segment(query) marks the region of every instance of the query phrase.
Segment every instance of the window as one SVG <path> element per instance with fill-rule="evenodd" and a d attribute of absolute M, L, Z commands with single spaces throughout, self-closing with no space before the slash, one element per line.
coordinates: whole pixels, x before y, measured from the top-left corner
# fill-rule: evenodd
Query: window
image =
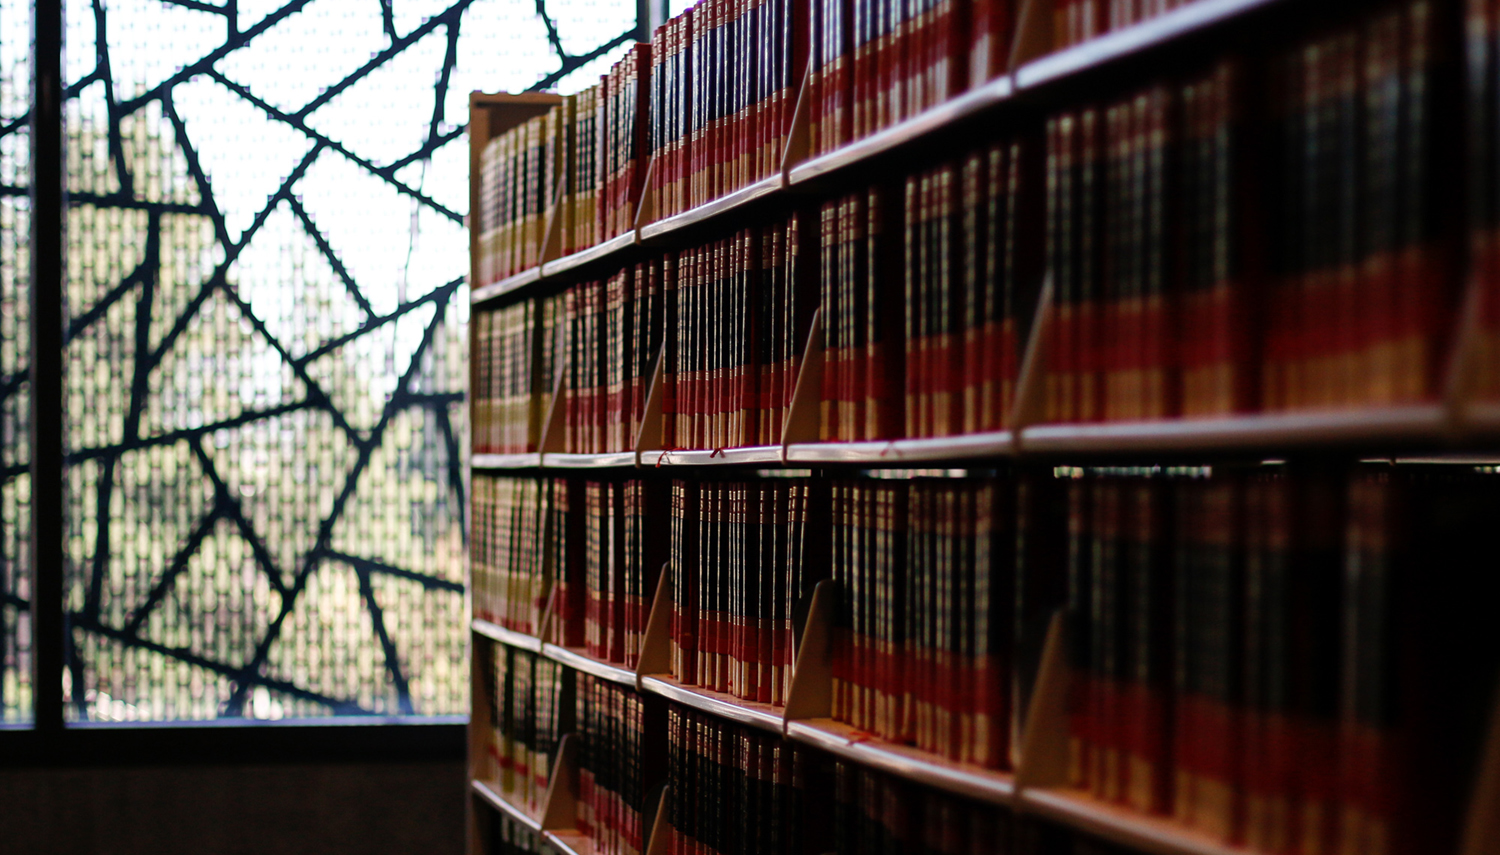
<path fill-rule="evenodd" d="M 190 2 L 186 0 L 69 0 L 66 6 L 67 237 L 65 699 L 70 720 L 167 720 L 463 713 L 468 705 L 463 595 L 466 332 L 467 95 L 470 90 L 580 89 L 606 69 L 636 34 L 636 5 L 593 0 Z M 7 723 L 30 718 L 27 527 L 27 146 L 30 4 L 0 0 L 0 555 L 0 714 Z"/>

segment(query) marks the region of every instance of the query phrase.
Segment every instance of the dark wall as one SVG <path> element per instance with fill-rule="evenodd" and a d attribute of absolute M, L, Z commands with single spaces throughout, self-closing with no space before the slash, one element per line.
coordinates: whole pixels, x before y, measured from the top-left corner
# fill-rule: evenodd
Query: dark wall
<path fill-rule="evenodd" d="M 231 765 L 166 767 L 50 768 L 0 769 L 0 850 L 9 855 L 64 853 L 71 855 L 267 855 L 278 853 L 388 855 L 459 855 L 463 851 L 465 782 L 463 761 L 442 762 Z"/>

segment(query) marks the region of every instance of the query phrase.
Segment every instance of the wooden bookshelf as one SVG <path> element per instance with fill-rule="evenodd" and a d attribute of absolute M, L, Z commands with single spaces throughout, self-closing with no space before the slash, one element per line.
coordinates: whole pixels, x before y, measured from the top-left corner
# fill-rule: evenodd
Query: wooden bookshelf
<path fill-rule="evenodd" d="M 1420 404 L 1245 413 L 1219 417 L 1075 423 L 1047 422 L 1040 402 L 1048 393 L 1048 356 L 1059 327 L 1050 278 L 1023 283 L 1027 318 L 1016 318 L 1022 363 L 1010 412 L 981 423 L 1011 428 L 974 434 L 851 442 L 818 442 L 824 348 L 822 312 L 814 314 L 778 444 L 704 449 L 662 448 L 661 409 L 667 390 L 660 360 L 648 386 L 648 415 L 628 450 L 589 454 L 563 453 L 560 409 L 549 417 L 537 455 L 474 455 L 474 471 L 562 477 L 612 484 L 628 481 L 738 482 L 762 477 L 753 470 L 812 471 L 812 480 L 863 480 L 866 470 L 957 470 L 978 479 L 998 472 L 1051 473 L 1054 466 L 1125 469 L 1200 463 L 1206 468 L 1260 461 L 1381 461 L 1462 467 L 1500 467 L 1500 401 L 1485 400 L 1468 381 L 1476 360 L 1488 358 L 1473 332 L 1480 322 L 1476 285 L 1472 281 L 1434 360 L 1437 393 Z M 808 154 L 810 81 L 803 81 L 780 172 L 690 210 L 658 218 L 649 186 L 626 234 L 472 292 L 472 304 L 490 306 L 549 294 L 667 252 L 693 249 L 784 211 L 815 212 L 820 204 L 885 177 L 986 141 L 991 128 L 1022 129 L 1039 138 L 1045 117 L 1083 102 L 1096 106 L 1161 78 L 1160 69 L 1199 68 L 1217 54 L 1254 47 L 1280 32 L 1320 27 L 1357 3 L 1332 4 L 1314 13 L 1285 0 L 1195 0 L 1150 20 L 1052 51 L 1055 5 L 1049 0 L 1023 0 L 1009 71 L 909 119 L 819 156 Z M 863 769 L 1009 811 L 1022 821 L 1042 821 L 1137 852 L 1159 855 L 1254 855 L 1170 818 L 1106 802 L 1070 784 L 1066 766 L 1071 673 L 1062 648 L 1061 618 L 1055 620 L 1027 710 L 1015 712 L 1014 772 L 957 763 L 910 745 L 886 742 L 832 717 L 831 699 L 835 588 L 821 583 L 798 630 L 797 657 L 785 706 L 753 703 L 671 678 L 665 569 L 651 608 L 639 667 L 631 669 L 475 620 L 474 634 L 533 652 L 572 670 L 761 734 L 771 734 Z M 1493 818 L 1500 810 L 1500 717 L 1497 712 L 1468 821 L 1463 855 L 1500 852 Z M 592 842 L 565 829 L 544 828 L 545 842 L 560 852 L 593 853 Z M 653 833 L 647 853 L 661 853 L 664 837 Z"/>

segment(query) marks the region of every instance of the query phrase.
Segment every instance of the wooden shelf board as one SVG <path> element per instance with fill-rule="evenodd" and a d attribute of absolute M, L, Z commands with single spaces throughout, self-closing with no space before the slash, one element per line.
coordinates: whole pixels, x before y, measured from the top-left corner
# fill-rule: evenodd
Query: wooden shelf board
<path fill-rule="evenodd" d="M 778 446 L 757 446 L 716 450 L 641 451 L 641 462 L 643 466 L 708 466 L 755 465 L 778 466 L 782 463 L 782 447 Z"/>
<path fill-rule="evenodd" d="M 558 453 L 548 453 L 542 456 L 542 466 L 547 468 L 581 469 L 634 467 L 636 461 L 634 451 L 588 454 Z"/>
<path fill-rule="evenodd" d="M 636 682 L 636 675 L 634 671 L 617 664 L 602 661 L 589 656 L 580 649 L 569 648 L 545 642 L 541 648 L 542 656 L 579 671 L 607 680 L 635 688 Z"/>
<path fill-rule="evenodd" d="M 470 294 L 471 305 L 476 305 L 487 302 L 538 282 L 541 278 L 542 271 L 540 265 L 509 277 L 478 288 L 471 289 Z"/>
<path fill-rule="evenodd" d="M 541 456 L 535 453 L 507 454 L 473 453 L 471 457 L 471 468 L 483 470 L 518 469 L 537 468 L 541 467 Z"/>
<path fill-rule="evenodd" d="M 1008 457 L 1015 453 L 1014 437 L 1010 431 L 933 438 L 907 439 L 858 442 L 837 442 L 792 444 L 787 447 L 786 462 L 808 464 L 862 464 L 870 466 L 898 466 L 913 462 L 953 460 L 989 457 Z"/>
<path fill-rule="evenodd" d="M 641 690 L 657 694 L 679 703 L 707 713 L 778 734 L 783 734 L 782 708 L 760 703 L 739 700 L 730 695 L 696 687 L 686 686 L 666 675 L 644 676 L 641 680 Z"/>
<path fill-rule="evenodd" d="M 1381 441 L 1446 442 L 1451 431 L 1451 421 L 1445 408 L 1439 405 L 1422 405 L 1382 409 L 1264 414 L 1214 419 L 1075 425 L 1050 424 L 1027 427 L 1021 432 L 1020 445 L 1024 453 L 1056 453 L 1083 452 L 1106 453 L 1201 451 L 1272 448 Z"/>
<path fill-rule="evenodd" d="M 1226 844 L 1167 818 L 1145 814 L 1126 807 L 1102 802 L 1081 791 L 1066 789 L 1023 788 L 1017 798 L 1020 810 L 1107 840 L 1133 850 L 1163 855 L 1246 855 L 1252 850 Z"/>
<path fill-rule="evenodd" d="M 1031 61 L 1016 70 L 1015 88 L 1019 93 L 1168 43 L 1199 30 L 1223 24 L 1249 12 L 1278 3 L 1282 0 L 1195 0 L 1174 10 L 1120 30 L 1109 33 Z"/>
<path fill-rule="evenodd" d="M 628 249 L 636 245 L 636 234 L 633 229 L 616 237 L 570 255 L 544 263 L 541 273 L 543 278 L 551 278 L 606 259 L 610 256 Z"/>
<path fill-rule="evenodd" d="M 1007 805 L 1013 804 L 1016 791 L 1013 774 L 956 763 L 910 746 L 898 745 L 871 738 L 846 724 L 829 719 L 795 720 L 787 723 L 787 737 L 902 778 L 989 803 Z"/>
<path fill-rule="evenodd" d="M 674 233 L 700 225 L 730 213 L 754 201 L 782 191 L 786 185 L 784 176 L 779 173 L 774 175 L 689 210 L 641 226 L 640 237 L 643 244 L 668 237 Z"/>
<path fill-rule="evenodd" d="M 795 186 L 819 179 L 918 140 L 947 126 L 982 112 L 1011 98 L 1013 89 L 1010 76 L 1002 76 L 938 105 L 910 119 L 848 144 L 836 150 L 811 158 L 792 168 L 789 174 L 789 185 Z"/>
<path fill-rule="evenodd" d="M 542 832 L 540 821 L 528 812 L 508 801 L 499 791 L 496 785 L 478 780 L 471 780 L 471 787 L 473 791 L 493 807 L 529 829 L 533 832 L 538 834 Z"/>
<path fill-rule="evenodd" d="M 476 618 L 471 621 L 473 631 L 494 640 L 512 647 L 539 653 L 542 648 L 542 643 L 537 637 L 507 629 L 497 624 L 483 619 Z"/>
<path fill-rule="evenodd" d="M 594 851 L 593 841 L 584 835 L 575 831 L 566 831 L 551 830 L 542 832 L 543 843 L 553 848 L 558 855 L 591 855 Z"/>

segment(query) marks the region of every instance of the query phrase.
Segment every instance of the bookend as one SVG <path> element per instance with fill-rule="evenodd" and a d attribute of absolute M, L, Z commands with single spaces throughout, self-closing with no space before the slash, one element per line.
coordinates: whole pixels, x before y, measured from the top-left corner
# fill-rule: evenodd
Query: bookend
<path fill-rule="evenodd" d="M 1482 749 L 1459 849 L 1461 855 L 1500 855 L 1500 692 L 1497 692 L 1491 711 L 1488 729 Z"/>
<path fill-rule="evenodd" d="M 1068 694 L 1070 690 L 1070 674 L 1065 648 L 1066 619 L 1062 610 L 1058 610 L 1050 622 L 1036 682 L 1023 725 L 1021 750 L 1016 779 L 1017 789 L 1057 787 L 1067 783 L 1068 748 Z"/>
<path fill-rule="evenodd" d="M 819 441 L 821 395 L 824 358 L 822 323 L 822 307 L 813 312 L 806 346 L 794 390 L 792 401 L 784 421 L 781 440 L 782 450 L 782 462 L 786 463 L 788 446 L 795 443 L 814 442 Z"/>
<path fill-rule="evenodd" d="M 1016 29 L 1008 66 L 1009 74 L 1014 75 L 1018 67 L 1052 52 L 1054 43 L 1054 5 L 1052 0 L 1023 0 L 1016 19 Z"/>
<path fill-rule="evenodd" d="M 670 648 L 671 584 L 670 561 L 662 567 L 647 624 L 639 660 L 637 664 L 635 688 L 638 693 L 642 690 L 642 679 L 649 675 L 666 673 L 671 669 Z"/>
<path fill-rule="evenodd" d="M 562 230 L 558 215 L 562 207 L 561 202 L 564 195 L 565 183 L 559 182 L 545 225 L 538 266 L 543 265 L 560 257 L 562 245 L 561 240 Z"/>
<path fill-rule="evenodd" d="M 655 815 L 648 837 L 643 848 L 644 855 L 668 855 L 671 841 L 671 827 L 667 817 L 671 794 L 670 784 L 665 784 L 656 806 Z"/>
<path fill-rule="evenodd" d="M 570 733 L 564 735 L 558 743 L 557 752 L 539 820 L 542 831 L 571 830 L 576 827 L 578 779 L 576 764 L 576 736 Z"/>
<path fill-rule="evenodd" d="M 654 173 L 657 167 L 656 155 L 652 154 L 649 158 L 642 187 L 640 200 L 632 224 L 632 229 L 636 234 L 638 242 L 641 228 L 645 225 L 656 221 L 656 214 L 655 194 L 653 182 Z"/>
<path fill-rule="evenodd" d="M 662 450 L 662 425 L 663 415 L 665 342 L 663 342 L 658 351 L 652 372 L 648 395 L 638 435 L 635 439 L 635 466 L 641 469 L 643 452 Z"/>
<path fill-rule="evenodd" d="M 784 182 L 788 182 L 793 168 L 808 158 L 811 146 L 810 119 L 811 83 L 813 72 L 813 63 L 809 58 L 802 78 L 792 120 L 784 146 L 780 169 Z"/>
<path fill-rule="evenodd" d="M 564 384 L 569 364 L 565 356 L 558 368 L 548 413 L 543 426 L 542 435 L 537 448 L 539 454 L 562 453 L 566 451 L 566 406 L 564 400 Z"/>
<path fill-rule="evenodd" d="M 1022 444 L 1024 428 L 1044 420 L 1046 404 L 1046 379 L 1054 325 L 1054 291 L 1052 278 L 1048 273 L 1043 282 L 1034 318 L 1017 380 L 1016 398 L 1013 406 L 1010 429 L 1018 447 Z"/>
<path fill-rule="evenodd" d="M 816 584 L 800 646 L 795 652 L 792 678 L 785 707 L 784 721 L 826 718 L 832 715 L 832 664 L 834 624 L 839 593 L 837 583 L 829 578 Z"/>

